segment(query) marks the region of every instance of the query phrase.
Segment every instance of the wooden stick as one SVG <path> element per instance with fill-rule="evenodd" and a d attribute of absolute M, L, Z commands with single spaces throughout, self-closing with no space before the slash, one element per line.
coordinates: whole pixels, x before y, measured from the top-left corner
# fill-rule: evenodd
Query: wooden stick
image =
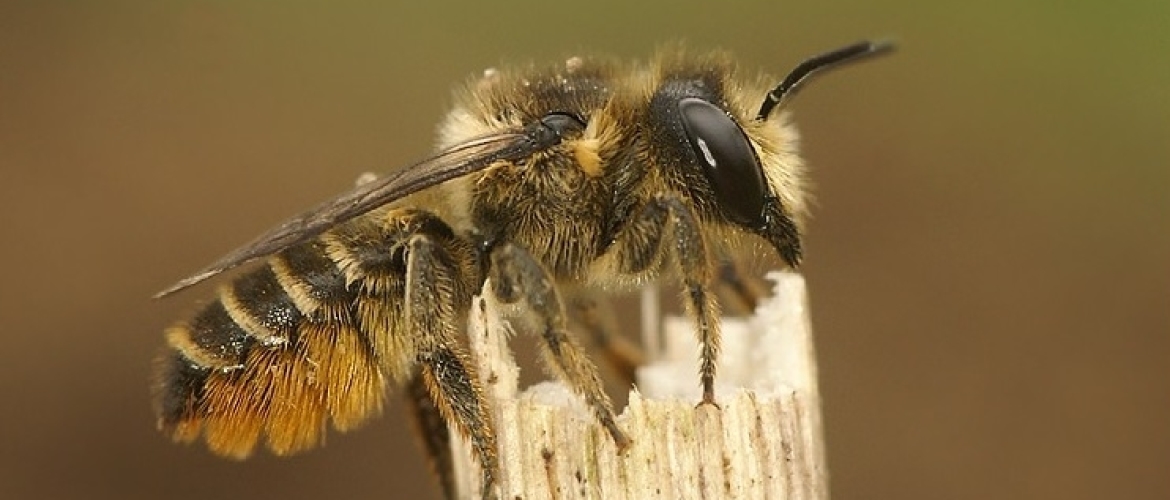
<path fill-rule="evenodd" d="M 746 320 L 724 318 L 717 391 L 719 407 L 695 406 L 699 400 L 697 346 L 689 319 L 666 318 L 663 357 L 639 370 L 637 387 L 630 395 L 628 406 L 617 422 L 634 440 L 630 448 L 620 456 L 608 434 L 596 424 L 581 399 L 559 383 L 545 382 L 518 393 L 517 369 L 507 345 L 508 327 L 494 312 L 495 306 L 488 297 L 483 311 L 475 306 L 469 325 L 471 350 L 492 406 L 498 438 L 501 469 L 500 499 L 740 499 L 821 500 L 829 498 L 815 360 L 803 278 L 794 273 L 773 273 L 777 293 Z M 456 481 L 462 498 L 479 498 L 478 470 L 465 443 L 456 438 L 453 445 Z"/>

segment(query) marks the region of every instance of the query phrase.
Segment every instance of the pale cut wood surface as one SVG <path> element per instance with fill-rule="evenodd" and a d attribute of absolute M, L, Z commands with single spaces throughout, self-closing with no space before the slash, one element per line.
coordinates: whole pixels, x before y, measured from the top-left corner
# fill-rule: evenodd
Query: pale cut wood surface
<path fill-rule="evenodd" d="M 629 449 L 619 456 L 609 435 L 593 420 L 580 398 L 558 383 L 546 382 L 518 392 L 516 367 L 507 344 L 510 334 L 490 298 L 473 310 L 469 330 L 472 353 L 491 404 L 498 435 L 501 467 L 500 494 L 501 499 L 732 499 L 827 500 L 828 490 L 815 359 L 808 318 L 804 280 L 795 273 L 775 273 L 776 295 L 747 320 L 725 319 L 716 398 L 721 407 L 695 406 L 699 400 L 697 346 L 689 319 L 665 318 L 662 351 L 657 360 L 639 370 L 638 383 L 617 423 L 634 439 Z M 464 442 L 454 440 L 455 476 L 463 498 L 479 498 L 478 468 Z"/>

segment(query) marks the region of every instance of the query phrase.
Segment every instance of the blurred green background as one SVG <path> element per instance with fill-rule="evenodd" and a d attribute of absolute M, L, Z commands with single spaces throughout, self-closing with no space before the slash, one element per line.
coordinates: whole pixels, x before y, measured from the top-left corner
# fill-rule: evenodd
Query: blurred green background
<path fill-rule="evenodd" d="M 197 447 L 175 446 L 154 431 L 146 381 L 151 359 L 162 345 L 161 328 L 188 311 L 210 288 L 161 302 L 149 295 L 290 214 L 347 188 L 361 171 L 384 171 L 426 154 L 454 83 L 500 62 L 557 61 L 580 50 L 643 58 L 664 42 L 684 39 L 691 47 L 732 49 L 745 67 L 782 74 L 805 56 L 865 37 L 894 36 L 903 46 L 898 55 L 837 72 L 810 85 L 794 103 L 819 202 L 808 238 L 807 266 L 821 366 L 833 492 L 840 499 L 1170 498 L 1170 61 L 1170 3 L 1151 0 L 1074 5 L 1064 2 L 740 2 L 668 3 L 499 1 L 430 7 L 362 2 L 8 2 L 0 3 L 0 316 L 0 498 L 438 498 L 396 399 L 385 417 L 357 433 L 330 436 L 329 447 L 295 458 L 226 462 Z"/>

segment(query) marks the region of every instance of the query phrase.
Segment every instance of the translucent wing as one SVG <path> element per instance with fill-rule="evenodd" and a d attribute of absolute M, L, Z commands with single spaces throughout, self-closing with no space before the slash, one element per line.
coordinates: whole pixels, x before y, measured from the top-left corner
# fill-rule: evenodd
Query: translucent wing
<path fill-rule="evenodd" d="M 416 164 L 358 186 L 350 191 L 287 220 L 245 245 L 229 253 L 205 268 L 156 294 L 156 298 L 166 296 L 201 282 L 215 275 L 249 261 L 272 254 L 312 238 L 336 225 L 403 197 L 443 182 L 481 170 L 495 162 L 503 160 L 513 161 L 528 157 L 555 144 L 559 139 L 559 134 L 552 132 L 538 123 L 522 131 L 489 135 L 458 144 Z"/>

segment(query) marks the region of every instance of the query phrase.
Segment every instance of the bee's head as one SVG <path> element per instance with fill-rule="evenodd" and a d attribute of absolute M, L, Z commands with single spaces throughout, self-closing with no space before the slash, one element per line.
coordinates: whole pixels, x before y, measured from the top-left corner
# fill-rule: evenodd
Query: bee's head
<path fill-rule="evenodd" d="M 800 239 L 794 216 L 781 200 L 781 194 L 770 187 L 757 146 L 745 131 L 746 118 L 739 118 L 730 110 L 725 89 L 726 83 L 708 73 L 682 74 L 665 78 L 656 90 L 650 102 L 651 113 L 659 124 L 655 142 L 664 145 L 659 153 L 670 163 L 697 166 L 683 173 L 687 189 L 702 215 L 723 220 L 763 237 L 771 243 L 786 262 L 795 267 L 800 261 Z M 888 50 L 891 44 L 863 42 L 811 58 L 798 65 L 783 81 L 767 94 L 754 120 L 758 122 L 767 122 L 775 109 L 792 96 L 809 77 L 822 70 Z"/>

